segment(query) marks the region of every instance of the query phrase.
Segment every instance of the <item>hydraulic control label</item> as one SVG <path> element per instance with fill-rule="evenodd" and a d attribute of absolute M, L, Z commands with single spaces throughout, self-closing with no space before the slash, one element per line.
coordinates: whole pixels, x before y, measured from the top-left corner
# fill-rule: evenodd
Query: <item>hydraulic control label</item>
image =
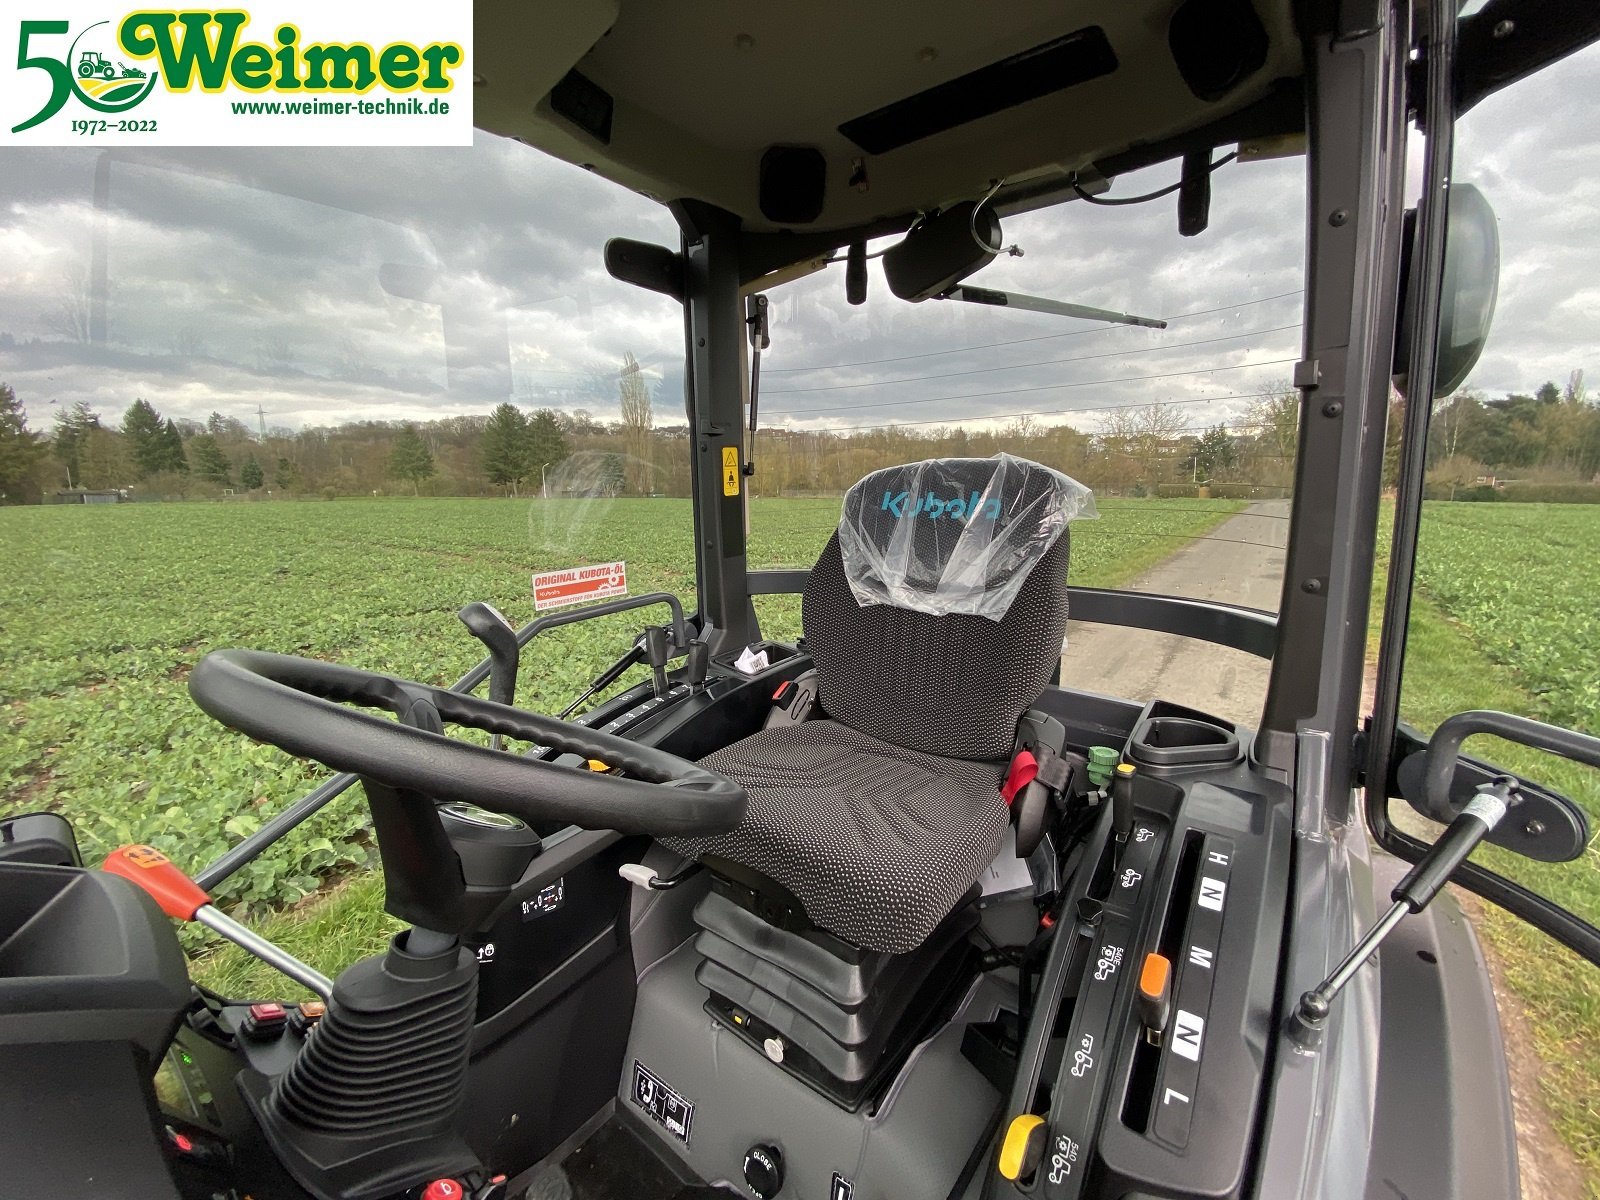
<path fill-rule="evenodd" d="M 694 1106 L 636 1059 L 633 1074 L 632 1091 L 634 1102 L 655 1122 L 687 1146 L 690 1138 Z"/>
<path fill-rule="evenodd" d="M 544 888 L 536 895 L 520 902 L 521 914 L 524 921 L 529 921 L 564 907 L 565 901 L 564 876 Z"/>

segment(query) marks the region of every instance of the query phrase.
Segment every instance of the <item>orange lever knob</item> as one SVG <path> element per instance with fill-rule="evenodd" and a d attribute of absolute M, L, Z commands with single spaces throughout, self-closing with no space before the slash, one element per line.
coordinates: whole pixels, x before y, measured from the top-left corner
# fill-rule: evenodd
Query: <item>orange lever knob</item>
<path fill-rule="evenodd" d="M 211 903 L 209 895 L 159 851 L 149 845 L 128 845 L 113 851 L 102 865 L 102 870 L 125 878 L 152 896 L 164 913 L 173 918 L 184 921 L 192 920 L 197 910 Z"/>

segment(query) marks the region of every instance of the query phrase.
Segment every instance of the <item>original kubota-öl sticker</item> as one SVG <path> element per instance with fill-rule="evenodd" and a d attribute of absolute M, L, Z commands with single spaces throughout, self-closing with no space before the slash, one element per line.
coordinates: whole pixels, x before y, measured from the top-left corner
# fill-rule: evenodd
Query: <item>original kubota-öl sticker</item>
<path fill-rule="evenodd" d="M 627 595 L 626 563 L 620 562 L 534 573 L 532 577 L 532 592 L 536 611 L 559 608 L 575 604 Z"/>

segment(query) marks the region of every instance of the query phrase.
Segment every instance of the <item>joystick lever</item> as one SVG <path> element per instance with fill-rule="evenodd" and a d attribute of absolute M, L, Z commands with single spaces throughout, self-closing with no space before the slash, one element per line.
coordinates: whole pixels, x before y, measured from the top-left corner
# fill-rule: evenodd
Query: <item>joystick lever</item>
<path fill-rule="evenodd" d="M 324 975 L 229 917 L 211 904 L 209 895 L 159 851 L 149 845 L 126 845 L 112 852 L 102 865 L 102 870 L 123 877 L 150 895 L 165 914 L 180 921 L 195 921 L 212 930 L 315 993 L 328 1003 L 332 1000 L 333 983 Z"/>
<path fill-rule="evenodd" d="M 1406 915 L 1418 914 L 1433 900 L 1454 871 L 1501 821 L 1512 804 L 1516 802 L 1514 778 L 1500 777 L 1483 785 L 1436 841 L 1391 892 L 1392 906 L 1368 931 L 1333 972 L 1321 984 L 1301 996 L 1292 1024 L 1292 1034 L 1312 1040 L 1329 1012 L 1331 1002 Z"/>

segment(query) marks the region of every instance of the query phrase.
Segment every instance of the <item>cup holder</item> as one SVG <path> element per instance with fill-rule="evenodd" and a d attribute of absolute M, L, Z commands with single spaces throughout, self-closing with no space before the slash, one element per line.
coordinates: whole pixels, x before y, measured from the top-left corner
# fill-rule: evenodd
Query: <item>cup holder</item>
<path fill-rule="evenodd" d="M 1169 767 L 1228 764 L 1238 760 L 1241 754 L 1240 740 L 1234 731 L 1209 721 L 1186 717 L 1168 716 L 1151 716 L 1142 721 L 1135 731 L 1129 746 L 1131 757 L 1137 762 L 1152 766 Z"/>

